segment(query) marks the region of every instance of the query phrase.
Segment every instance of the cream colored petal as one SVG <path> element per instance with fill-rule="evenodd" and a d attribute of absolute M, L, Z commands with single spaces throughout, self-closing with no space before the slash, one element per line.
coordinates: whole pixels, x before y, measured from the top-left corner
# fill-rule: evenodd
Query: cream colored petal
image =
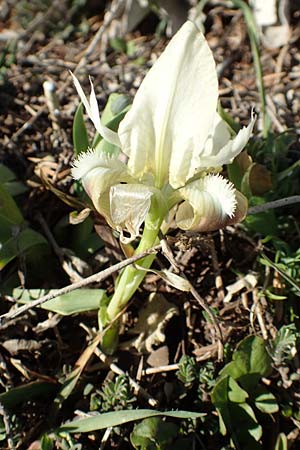
<path fill-rule="evenodd" d="M 203 150 L 198 157 L 198 162 L 202 163 L 201 162 L 204 158 L 208 158 L 212 155 L 216 155 L 230 140 L 231 136 L 228 125 L 220 116 L 216 111 L 215 115 L 213 125 L 211 130 L 208 136 Z"/>
<path fill-rule="evenodd" d="M 117 156 L 109 155 L 105 153 L 92 150 L 87 151 L 89 152 L 81 153 L 80 156 L 73 162 L 72 174 L 75 179 L 81 179 L 85 190 L 92 200 L 96 209 L 101 213 L 99 204 L 100 198 L 112 185 L 122 182 L 133 182 L 132 177 L 128 174 L 126 165 L 117 159 Z"/>
<path fill-rule="evenodd" d="M 150 208 L 152 193 L 147 187 L 140 184 L 121 184 L 113 186 L 110 190 L 110 211 L 111 219 L 115 228 L 121 233 L 121 239 L 123 243 L 127 243 L 135 239 L 139 234 L 139 230 L 142 223 L 143 223 Z M 123 235 L 123 230 L 127 231 L 130 235 L 128 238 Z"/>
<path fill-rule="evenodd" d="M 215 122 L 215 126 L 207 140 L 204 149 L 199 156 L 197 165 L 198 169 L 209 167 L 216 167 L 231 163 L 236 156 L 242 151 L 248 142 L 251 136 L 256 118 L 253 114 L 251 120 L 248 126 L 241 129 L 235 138 L 230 140 L 230 135 L 226 124 L 217 114 Z"/>
<path fill-rule="evenodd" d="M 120 124 L 118 133 L 122 144 L 122 151 L 129 156 L 129 169 L 137 176 L 141 176 L 148 171 L 152 172 L 156 178 L 155 186 L 161 188 L 169 179 L 172 186 L 176 188 L 184 185 L 187 179 L 193 176 L 195 167 L 191 167 L 191 162 L 204 146 L 208 134 L 212 126 L 217 105 L 218 87 L 215 65 L 212 54 L 203 35 L 192 22 L 186 22 L 174 37 L 144 79 L 136 95 L 131 109 Z"/>
<path fill-rule="evenodd" d="M 208 175 L 203 178 L 192 182 L 180 190 L 180 192 L 184 200 L 179 206 L 175 218 L 178 227 L 184 230 L 207 231 L 212 231 L 237 222 L 243 219 L 247 211 L 247 200 L 242 194 L 235 190 L 233 184 L 219 175 Z"/>
<path fill-rule="evenodd" d="M 97 101 L 93 85 L 91 79 L 90 81 L 91 85 L 90 102 L 88 101 L 86 96 L 78 80 L 74 74 L 70 72 L 72 76 L 75 87 L 80 98 L 85 107 L 87 113 L 94 125 L 99 134 L 107 141 L 111 143 L 120 147 L 120 141 L 117 133 L 102 125 Z"/>

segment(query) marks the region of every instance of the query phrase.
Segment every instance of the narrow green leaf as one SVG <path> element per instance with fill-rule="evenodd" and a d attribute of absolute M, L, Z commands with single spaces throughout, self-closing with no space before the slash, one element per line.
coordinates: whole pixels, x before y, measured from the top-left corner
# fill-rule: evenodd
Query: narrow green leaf
<path fill-rule="evenodd" d="M 255 21 L 253 16 L 252 11 L 248 4 L 242 0 L 231 0 L 231 3 L 242 11 L 247 27 L 247 31 L 249 36 L 253 60 L 256 76 L 256 82 L 258 89 L 260 97 L 261 108 L 263 127 L 263 134 L 265 138 L 268 135 L 271 124 L 270 119 L 267 113 L 266 108 L 266 100 L 265 89 L 263 79 L 263 75 L 262 66 L 260 58 L 259 41 L 259 35 Z M 209 0 L 200 0 L 197 6 L 197 16 L 201 17 L 203 9 L 206 4 Z"/>
<path fill-rule="evenodd" d="M 260 263 L 266 266 L 271 267 L 274 269 L 288 282 L 299 292 L 300 292 L 300 286 L 296 281 L 295 279 L 291 277 L 281 268 L 279 264 L 277 264 L 271 260 L 263 253 L 261 253 L 262 257 L 258 259 Z"/>
<path fill-rule="evenodd" d="M 243 174 L 240 187 L 241 191 L 248 199 L 252 197 L 252 193 L 250 183 L 250 178 L 251 172 L 253 168 L 255 165 L 255 163 L 252 163 L 248 168 L 244 174 Z"/>
<path fill-rule="evenodd" d="M 156 270 L 151 268 L 147 269 L 142 267 L 137 264 L 135 265 L 142 271 L 153 273 L 157 275 L 168 284 L 183 292 L 188 292 L 190 291 L 192 287 L 189 281 L 181 276 L 178 275 L 174 273 L 164 269 L 162 270 Z"/>
<path fill-rule="evenodd" d="M 62 385 L 53 402 L 53 405 L 51 409 L 51 420 L 54 421 L 65 400 L 73 393 L 84 369 L 85 368 L 100 342 L 101 338 L 99 334 L 94 340 L 90 342 L 83 352 L 81 354 L 79 358 L 76 362 L 72 371 L 68 373 Z"/>
<path fill-rule="evenodd" d="M 37 382 L 35 381 L 22 386 L 19 386 L 1 394 L 0 395 L 0 403 L 2 403 L 4 407 L 8 408 L 12 408 L 18 405 L 23 402 L 28 401 L 34 398 L 38 398 L 42 396 L 48 397 L 56 392 L 58 387 L 56 384 L 52 383 L 42 382 Z"/>
<path fill-rule="evenodd" d="M 0 219 L 3 218 L 9 221 L 13 224 L 16 224 L 20 225 L 24 220 L 20 210 L 19 209 L 14 200 L 7 190 L 4 187 L 0 182 Z"/>
<path fill-rule="evenodd" d="M 12 181 L 16 179 L 16 177 L 13 171 L 12 171 L 7 167 L 3 164 L 0 164 L 0 181 L 2 184 L 8 182 Z"/>
<path fill-rule="evenodd" d="M 89 141 L 87 132 L 83 116 L 83 107 L 82 103 L 80 103 L 77 109 L 74 117 L 73 126 L 73 142 L 75 155 L 78 156 L 81 152 L 85 152 L 89 147 Z"/>
<path fill-rule="evenodd" d="M 29 228 L 27 228 L 17 233 L 16 232 L 16 236 L 12 237 L 2 244 L 0 248 L 0 270 L 4 268 L 8 263 L 21 254 L 32 247 L 37 245 L 42 244 L 48 245 L 46 239 L 39 233 Z"/>
<path fill-rule="evenodd" d="M 259 40 L 259 35 L 258 31 L 252 11 L 248 4 L 242 0 L 232 0 L 233 4 L 242 11 L 244 16 L 250 41 L 251 48 L 253 60 L 256 76 L 256 82 L 258 89 L 260 97 L 261 108 L 263 127 L 263 133 L 264 137 L 267 137 L 270 127 L 271 123 L 268 115 L 266 109 L 266 99 L 264 83 L 263 78 L 263 73 L 261 61 L 260 57 Z"/>
<path fill-rule="evenodd" d="M 266 297 L 271 300 L 278 301 L 286 300 L 287 298 L 287 296 L 285 295 L 281 295 L 275 294 L 269 289 L 265 289 L 264 294 L 265 292 Z"/>
<path fill-rule="evenodd" d="M 66 316 L 93 310 L 98 310 L 102 301 L 106 296 L 106 292 L 101 289 L 90 289 L 87 288 L 83 289 L 78 289 L 66 294 L 57 297 L 42 304 L 41 308 Z M 13 289 L 13 295 L 19 303 L 29 303 L 49 293 L 54 293 L 58 291 L 54 289 L 52 290 L 36 289 L 26 290 L 19 288 Z"/>
<path fill-rule="evenodd" d="M 280 433 L 277 438 L 275 448 L 275 450 L 288 450 L 288 441 L 286 435 L 284 433 Z"/>
<path fill-rule="evenodd" d="M 130 109 L 129 98 L 127 95 L 113 93 L 109 97 L 108 101 L 102 114 L 102 123 L 115 132 L 118 130 L 119 124 L 124 117 L 127 112 Z M 103 151 L 110 154 L 114 154 L 120 151 L 118 147 L 106 141 L 97 133 L 96 133 L 92 143 L 92 147 L 100 151 Z"/>
<path fill-rule="evenodd" d="M 53 450 L 54 448 L 52 439 L 48 436 L 47 435 L 43 435 L 41 439 L 40 446 L 40 450 Z"/>
<path fill-rule="evenodd" d="M 139 410 L 130 410 L 114 411 L 82 419 L 72 421 L 61 426 L 57 431 L 58 432 L 66 431 L 70 433 L 85 432 L 89 432 L 104 429 L 109 427 L 118 426 L 132 421 L 141 420 L 149 417 L 162 416 L 184 419 L 195 419 L 205 415 L 206 414 L 187 411 L 169 411 L 163 412 L 145 409 Z"/>
<path fill-rule="evenodd" d="M 29 189 L 20 181 L 17 181 L 16 176 L 13 171 L 12 172 L 9 168 L 2 164 L 0 164 L 0 182 L 6 190 L 10 195 L 15 196 L 25 192 Z"/>
<path fill-rule="evenodd" d="M 12 181 L 4 183 L 4 185 L 5 189 L 14 197 L 28 191 L 28 187 L 24 185 L 25 184 L 20 181 Z"/>
<path fill-rule="evenodd" d="M 242 175 L 241 169 L 238 164 L 236 160 L 235 159 L 232 163 L 227 165 L 227 171 L 229 180 L 233 183 L 236 189 L 241 190 L 241 184 L 243 176 Z"/>
<path fill-rule="evenodd" d="M 101 118 L 104 125 L 108 125 L 113 119 L 125 110 L 127 110 L 130 103 L 130 99 L 127 95 L 115 93 L 111 93 L 109 97 Z"/>
<path fill-rule="evenodd" d="M 241 129 L 241 125 L 233 118 L 232 118 L 230 114 L 227 113 L 227 110 L 226 112 L 219 101 L 218 106 L 218 112 L 221 118 L 229 125 L 231 129 L 234 133 L 232 134 L 237 134 L 240 130 Z"/>

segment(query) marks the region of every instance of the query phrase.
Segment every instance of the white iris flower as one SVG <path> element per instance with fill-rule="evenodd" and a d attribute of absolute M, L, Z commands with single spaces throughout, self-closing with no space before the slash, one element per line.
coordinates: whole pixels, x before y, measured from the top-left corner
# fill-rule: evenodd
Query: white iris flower
<path fill-rule="evenodd" d="M 91 93 L 88 101 L 77 79 L 73 74 L 75 86 L 89 116 L 100 136 L 121 148 L 120 155 L 114 156 L 92 150 L 82 154 L 75 162 L 72 172 L 75 179 L 81 179 L 84 187 L 100 214 L 104 215 L 110 225 L 121 232 L 121 239 L 126 242 L 136 237 L 154 201 L 166 219 L 169 210 L 176 207 L 174 218 L 177 226 L 184 230 L 211 231 L 242 220 L 247 210 L 247 201 L 230 182 L 218 174 L 222 165 L 230 163 L 242 151 L 249 139 L 254 125 L 255 118 L 232 139 L 227 125 L 217 113 L 218 83 L 214 59 L 205 38 L 191 21 L 185 23 L 173 38 L 146 76 L 138 90 L 130 110 L 119 125 L 118 134 L 102 125 L 95 93 L 91 82 Z M 130 234 L 129 240 L 123 234 L 124 230 Z"/>

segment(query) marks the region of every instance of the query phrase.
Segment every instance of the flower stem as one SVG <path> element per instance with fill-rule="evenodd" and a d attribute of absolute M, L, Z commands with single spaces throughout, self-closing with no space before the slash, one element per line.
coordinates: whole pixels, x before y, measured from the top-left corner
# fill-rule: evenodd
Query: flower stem
<path fill-rule="evenodd" d="M 146 270 L 141 270 L 133 266 L 128 266 L 123 271 L 120 276 L 113 296 L 107 308 L 107 315 L 110 321 L 114 320 L 114 319 L 129 301 L 146 275 Z M 149 213 L 145 223 L 143 234 L 140 242 L 135 252 L 135 255 L 141 253 L 155 245 L 163 218 L 154 214 Z M 152 264 L 155 258 L 155 255 L 149 255 L 138 262 L 139 266 L 147 270 Z"/>

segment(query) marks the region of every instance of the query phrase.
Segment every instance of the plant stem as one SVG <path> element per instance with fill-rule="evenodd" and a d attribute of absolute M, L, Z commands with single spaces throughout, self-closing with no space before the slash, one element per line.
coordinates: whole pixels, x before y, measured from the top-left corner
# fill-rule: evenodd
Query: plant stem
<path fill-rule="evenodd" d="M 128 302 L 140 285 L 146 274 L 146 270 L 141 270 L 133 266 L 127 266 L 119 277 L 115 292 L 107 308 L 107 315 L 110 321 L 114 320 L 115 318 Z M 163 218 L 160 214 L 151 213 L 150 211 L 146 220 L 142 237 L 140 242 L 134 254 L 137 255 L 152 247 L 156 242 Z M 155 258 L 155 255 L 148 255 L 137 263 L 143 268 L 147 269 L 151 266 Z"/>

